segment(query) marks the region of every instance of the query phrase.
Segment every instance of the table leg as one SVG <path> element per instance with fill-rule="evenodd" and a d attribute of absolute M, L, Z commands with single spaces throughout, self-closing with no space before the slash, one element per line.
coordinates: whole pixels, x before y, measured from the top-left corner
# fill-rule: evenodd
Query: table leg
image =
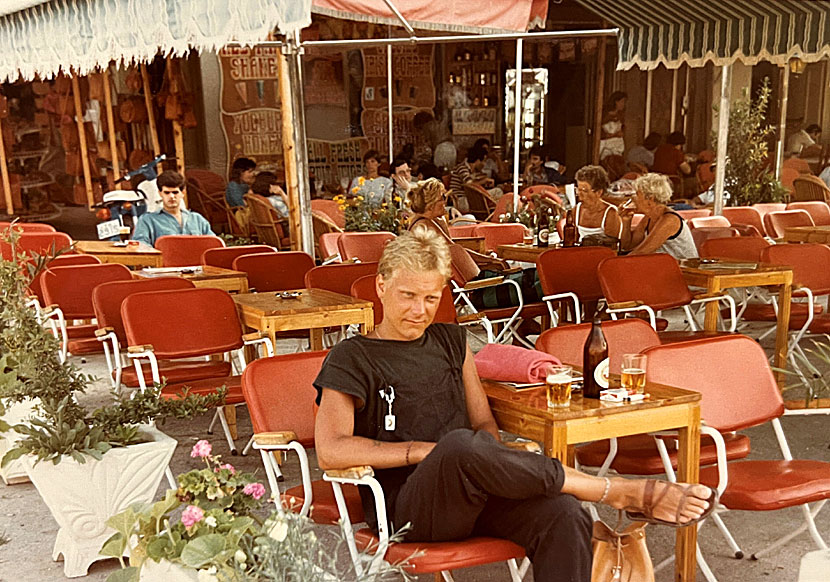
<path fill-rule="evenodd" d="M 361 334 L 366 335 L 374 330 L 374 313 L 372 308 L 368 308 L 363 310 L 364 321 L 361 325 Z"/>
<path fill-rule="evenodd" d="M 546 456 L 560 460 L 563 465 L 567 465 L 569 460 L 567 440 L 567 423 L 563 423 L 555 425 L 547 425 L 545 429 L 545 434 L 544 451 Z"/>
<path fill-rule="evenodd" d="M 309 334 L 310 350 L 314 351 L 318 351 L 323 349 L 323 342 L 324 328 L 314 328 L 309 330 Z"/>
<path fill-rule="evenodd" d="M 705 308 L 704 331 L 711 332 L 717 331 L 720 302 L 711 301 L 706 304 Z M 720 293 L 721 289 L 720 282 L 717 277 L 711 277 L 708 282 L 707 293 L 712 294 Z"/>
<path fill-rule="evenodd" d="M 236 405 L 224 405 L 224 413 L 228 426 L 230 434 L 232 439 L 236 440 L 238 436 L 236 410 Z"/>
<path fill-rule="evenodd" d="M 688 426 L 678 430 L 678 471 L 677 476 L 678 482 L 695 483 L 699 482 L 700 434 L 700 410 L 699 405 L 694 405 L 689 412 Z M 696 578 L 696 560 L 697 530 L 695 526 L 677 528 L 676 538 L 675 581 L 680 582 L 694 582 Z"/>
<path fill-rule="evenodd" d="M 778 312 L 774 361 L 775 367 L 784 370 L 787 364 L 789 326 L 791 307 L 792 281 L 791 276 L 785 284 L 782 284 L 779 292 L 778 305 Z M 785 385 L 786 379 L 783 372 L 776 372 L 777 379 L 780 385 Z"/>

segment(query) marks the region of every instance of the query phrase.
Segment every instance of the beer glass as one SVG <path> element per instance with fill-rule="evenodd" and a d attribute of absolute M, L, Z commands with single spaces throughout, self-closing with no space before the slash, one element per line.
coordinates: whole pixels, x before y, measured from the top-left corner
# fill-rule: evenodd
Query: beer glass
<path fill-rule="evenodd" d="M 118 227 L 119 233 L 119 237 L 121 242 L 125 242 L 129 239 L 131 234 L 131 230 L 129 226 L 122 225 Z"/>
<path fill-rule="evenodd" d="M 622 359 L 621 376 L 621 385 L 631 394 L 643 394 L 645 390 L 646 376 L 645 370 L 647 357 L 641 354 L 625 354 Z"/>
<path fill-rule="evenodd" d="M 564 408 L 570 406 L 572 375 L 572 367 L 565 365 L 552 365 L 547 369 L 546 380 L 546 390 L 547 404 L 549 408 Z"/>

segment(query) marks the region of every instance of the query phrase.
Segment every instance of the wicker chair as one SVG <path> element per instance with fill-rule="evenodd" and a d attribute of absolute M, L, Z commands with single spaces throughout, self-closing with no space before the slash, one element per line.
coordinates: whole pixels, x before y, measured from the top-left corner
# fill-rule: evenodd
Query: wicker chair
<path fill-rule="evenodd" d="M 218 174 L 205 170 L 193 170 L 187 171 L 187 189 L 189 208 L 203 215 L 217 232 L 234 232 L 235 219 L 229 210 L 225 201 L 225 190 L 224 181 Z"/>
<path fill-rule="evenodd" d="M 290 237 L 286 235 L 288 228 L 286 221 L 281 221 L 270 202 L 262 196 L 255 194 L 246 194 L 244 198 L 250 211 L 249 223 L 260 243 L 269 245 L 281 250 L 290 248 Z"/>
<path fill-rule="evenodd" d="M 311 209 L 313 233 L 315 244 L 315 254 L 321 261 L 327 259 L 331 253 L 327 253 L 321 250 L 320 242 L 322 234 L 333 233 L 342 233 L 343 229 L 338 226 L 324 213 Z"/>
<path fill-rule="evenodd" d="M 794 190 L 791 196 L 791 201 L 811 201 L 816 200 L 830 203 L 830 189 L 819 177 L 804 174 L 793 180 Z"/>

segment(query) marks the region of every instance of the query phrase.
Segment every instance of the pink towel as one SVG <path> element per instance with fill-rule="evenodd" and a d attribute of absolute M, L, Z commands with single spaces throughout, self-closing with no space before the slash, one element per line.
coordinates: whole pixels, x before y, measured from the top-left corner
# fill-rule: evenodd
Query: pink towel
<path fill-rule="evenodd" d="M 498 381 L 524 383 L 545 382 L 547 366 L 562 363 L 556 357 L 540 351 L 527 349 L 518 346 L 495 344 L 487 344 L 475 357 L 476 366 L 480 377 Z"/>

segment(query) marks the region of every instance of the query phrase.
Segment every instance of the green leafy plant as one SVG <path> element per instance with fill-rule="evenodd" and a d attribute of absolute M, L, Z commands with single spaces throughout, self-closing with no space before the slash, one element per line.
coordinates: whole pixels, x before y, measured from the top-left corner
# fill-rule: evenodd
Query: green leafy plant
<path fill-rule="evenodd" d="M 43 325 L 27 294 L 28 285 L 58 253 L 53 252 L 47 256 L 15 256 L 12 260 L 0 260 L 0 282 L 4 291 L 0 298 L 0 433 L 11 429 L 23 436 L 2 458 L 3 466 L 25 454 L 34 454 L 38 461 L 48 460 L 56 464 L 66 455 L 82 463 L 89 457 L 98 459 L 112 447 L 129 445 L 146 440 L 137 425 L 168 417 L 187 418 L 202 413 L 224 402 L 224 390 L 204 397 L 185 393 L 179 400 L 160 399 L 161 385 L 126 398 L 113 393 L 111 403 L 90 413 L 78 403 L 77 395 L 84 393 L 91 379 L 69 363 L 61 363 L 58 357 L 58 341 Z M 5 403 L 31 402 L 34 408 L 34 419 L 29 423 L 10 426 L 2 420 Z M 7 239 L 15 250 L 19 235 L 12 230 Z"/>
<path fill-rule="evenodd" d="M 346 198 L 343 194 L 333 198 L 343 212 L 345 221 L 345 230 L 367 232 L 386 231 L 398 234 L 402 231 L 403 220 L 402 213 L 398 205 L 401 203 L 401 197 L 395 196 L 391 204 L 385 200 L 378 205 L 372 205 L 361 195 Z"/>
<path fill-rule="evenodd" d="M 564 208 L 550 197 L 534 194 L 529 200 L 523 199 L 522 204 L 516 213 L 511 208 L 503 214 L 499 215 L 499 222 L 504 223 L 519 223 L 533 230 L 544 217 L 548 217 L 549 221 L 556 222 L 564 215 Z"/>
<path fill-rule="evenodd" d="M 226 246 L 239 246 L 255 244 L 252 238 L 247 237 L 228 233 L 220 233 L 218 236 L 225 242 Z"/>
<path fill-rule="evenodd" d="M 771 91 L 769 79 L 765 79 L 754 100 L 745 92 L 743 98 L 732 103 L 729 117 L 725 182 L 725 191 L 729 193 L 729 205 L 740 206 L 763 202 L 779 202 L 786 197 L 787 191 L 775 177 L 770 167 L 768 145 L 775 132 L 775 128 L 765 122 Z M 717 145 L 717 132 L 712 133 L 712 143 Z"/>

